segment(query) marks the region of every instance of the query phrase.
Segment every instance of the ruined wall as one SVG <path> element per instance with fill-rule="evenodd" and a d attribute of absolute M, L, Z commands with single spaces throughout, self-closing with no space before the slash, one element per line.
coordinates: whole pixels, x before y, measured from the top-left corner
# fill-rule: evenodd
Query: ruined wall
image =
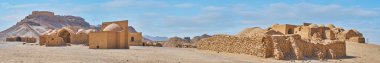
<path fill-rule="evenodd" d="M 41 46 L 44 45 L 49 45 L 50 43 L 50 46 L 56 45 L 59 46 L 64 45 L 66 45 L 66 43 L 71 44 L 83 44 L 88 45 L 88 35 L 90 32 L 94 32 L 96 31 L 92 29 L 84 30 L 86 29 L 82 29 L 75 27 L 62 27 L 64 28 L 53 30 L 49 30 L 43 33 L 39 36 L 39 43 Z M 53 41 L 59 41 L 57 42 L 51 42 Z M 62 45 L 58 45 L 56 44 L 60 44 Z M 62 40 L 62 41 L 60 40 L 61 38 Z M 64 42 L 62 43 L 59 42 Z M 54 39 L 56 40 L 53 40 Z M 52 44 L 54 45 L 51 45 Z"/>
<path fill-rule="evenodd" d="M 39 37 L 39 41 L 40 39 L 39 44 L 41 46 L 46 44 L 44 43 L 46 43 L 48 38 L 47 35 L 42 35 L 40 36 Z"/>
<path fill-rule="evenodd" d="M 279 59 L 296 59 L 301 60 L 305 58 L 306 57 L 311 58 L 322 59 L 326 59 L 330 58 L 335 59 L 337 58 L 346 56 L 346 50 L 345 43 L 344 41 L 332 40 L 324 40 L 321 42 L 313 43 L 308 41 L 302 40 L 300 36 L 296 34 L 292 35 L 276 35 L 272 36 L 273 43 L 274 47 L 274 58 Z"/>
<path fill-rule="evenodd" d="M 283 35 L 274 35 L 272 36 L 271 37 L 271 38 L 273 42 L 273 48 L 274 46 L 273 51 L 274 49 L 273 53 L 275 58 L 278 59 L 284 59 L 285 57 L 289 57 L 289 55 L 293 54 L 291 53 L 292 49 L 290 42 L 286 40 L 287 38 Z"/>
<path fill-rule="evenodd" d="M 76 34 L 72 36 L 71 44 L 83 44 L 88 43 L 88 34 Z"/>
<path fill-rule="evenodd" d="M 12 41 L 10 42 L 14 41 L 17 41 L 17 37 L 8 37 L 7 36 L 6 41 Z"/>
<path fill-rule="evenodd" d="M 130 41 L 130 45 L 133 46 L 142 46 L 143 45 L 142 40 L 142 33 L 140 32 L 136 33 L 130 33 L 130 38 L 129 36 L 130 40 L 128 41 Z M 133 40 L 132 38 L 133 36 Z"/>
<path fill-rule="evenodd" d="M 14 41 L 24 42 L 29 43 L 34 43 L 38 40 L 36 38 L 32 37 L 22 37 L 14 36 L 12 37 L 7 37 L 6 40 L 7 41 L 13 42 Z"/>
<path fill-rule="evenodd" d="M 346 56 L 346 51 L 345 42 L 340 40 L 336 40 L 336 34 L 335 29 L 329 29 L 334 27 L 330 25 L 330 27 L 318 26 L 314 24 L 310 24 L 312 25 L 296 27 L 294 30 L 295 34 L 284 34 L 279 31 L 275 31 L 270 27 L 269 30 L 258 28 L 257 27 L 244 29 L 244 30 L 235 36 L 229 35 L 216 35 L 212 37 L 206 38 L 196 43 L 197 49 L 211 50 L 221 52 L 240 53 L 254 55 L 261 57 L 273 57 L 276 59 L 296 59 L 301 60 L 305 58 L 326 59 L 331 58 L 335 59 L 337 58 Z M 357 40 L 361 37 L 357 38 L 352 38 L 353 41 Z M 284 30 L 286 29 L 286 26 L 281 29 Z"/>
<path fill-rule="evenodd" d="M 36 38 L 30 37 L 25 37 L 21 38 L 22 43 L 23 42 L 30 43 L 36 43 Z"/>
<path fill-rule="evenodd" d="M 45 39 L 49 39 L 47 40 L 46 41 L 45 45 L 48 46 L 62 46 L 66 45 L 66 44 L 61 37 L 54 37 L 50 36 Z"/>
<path fill-rule="evenodd" d="M 362 34 L 363 33 L 361 33 L 356 30 L 348 30 L 338 33 L 337 39 L 338 38 L 340 40 L 345 40 L 349 42 L 350 42 L 365 43 L 365 39 Z"/>
<path fill-rule="evenodd" d="M 269 28 L 272 30 L 278 31 L 284 34 L 294 34 L 294 31 L 297 26 L 296 25 L 284 24 L 279 25 L 281 24 L 276 24 L 274 25 L 273 25 Z"/>
<path fill-rule="evenodd" d="M 253 38 L 245 37 L 239 37 L 228 35 L 215 35 L 212 37 L 206 38 L 196 43 L 197 48 L 200 49 L 207 50 L 211 50 L 219 52 L 225 52 L 236 53 L 240 53 L 254 55 L 262 57 L 268 57 L 269 55 L 267 51 L 266 51 L 268 47 L 263 44 L 266 44 L 265 41 L 261 41 L 264 40 L 264 37 Z"/>

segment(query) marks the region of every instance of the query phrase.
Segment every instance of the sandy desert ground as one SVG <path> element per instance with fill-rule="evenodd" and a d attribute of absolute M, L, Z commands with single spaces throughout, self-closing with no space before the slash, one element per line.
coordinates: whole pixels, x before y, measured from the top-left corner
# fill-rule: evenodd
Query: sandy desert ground
<path fill-rule="evenodd" d="M 131 49 L 88 49 L 88 47 L 82 45 L 78 45 L 55 47 L 48 47 L 36 45 L 28 44 L 23 45 L 22 43 L 18 42 L 0 42 L 0 63 L 295 63 L 317 63 L 321 62 L 326 63 L 376 63 L 380 62 L 380 46 L 378 45 L 367 44 L 351 43 L 347 43 L 347 53 L 348 57 L 340 59 L 318 60 L 276 60 L 272 58 L 263 58 L 250 55 L 218 52 L 209 51 L 205 50 L 200 50 L 193 48 L 178 48 L 156 47 L 132 46 Z"/>

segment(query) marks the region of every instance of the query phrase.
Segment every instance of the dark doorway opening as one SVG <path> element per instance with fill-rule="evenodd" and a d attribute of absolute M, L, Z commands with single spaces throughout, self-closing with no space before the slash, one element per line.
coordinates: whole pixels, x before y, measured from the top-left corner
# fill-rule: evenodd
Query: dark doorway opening
<path fill-rule="evenodd" d="M 70 43 L 71 38 L 69 37 L 71 36 L 69 32 L 66 30 L 65 30 L 59 34 L 59 37 L 61 37 L 65 43 Z"/>
<path fill-rule="evenodd" d="M 294 34 L 294 30 L 292 29 L 288 29 L 288 34 Z"/>
<path fill-rule="evenodd" d="M 21 41 L 21 37 L 16 37 L 16 41 Z"/>
<path fill-rule="evenodd" d="M 134 42 L 134 37 L 131 37 L 131 42 Z"/>

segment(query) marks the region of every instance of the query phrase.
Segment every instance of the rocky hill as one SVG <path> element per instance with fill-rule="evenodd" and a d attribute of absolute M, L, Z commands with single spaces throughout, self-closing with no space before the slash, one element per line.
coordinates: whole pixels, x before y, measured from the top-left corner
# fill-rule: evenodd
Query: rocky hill
<path fill-rule="evenodd" d="M 68 26 L 75 27 L 79 28 L 88 29 L 90 28 L 99 30 L 100 29 L 100 25 L 96 26 L 91 25 L 82 18 L 77 16 L 63 15 L 56 15 L 52 12 L 46 11 L 33 11 L 32 14 L 31 14 L 27 16 L 16 24 L 9 28 L 5 30 L 0 32 L 0 40 L 4 40 L 6 37 L 13 36 L 30 37 L 34 37 L 36 38 L 44 32 L 49 30 L 58 29 Z M 133 33 L 134 32 L 138 32 L 131 26 L 129 26 L 129 31 Z M 152 41 L 148 38 L 147 38 L 143 37 L 143 41 Z"/>
<path fill-rule="evenodd" d="M 31 14 L 27 16 L 16 24 L 9 28 L 1 32 L 0 33 L 0 37 L 3 41 L 6 37 L 11 36 L 25 36 L 34 37 L 38 38 L 39 35 L 44 32 L 50 29 L 56 29 L 61 28 L 66 26 L 70 26 L 82 28 L 86 28 L 86 29 L 91 27 L 91 25 L 85 21 L 86 20 L 80 17 L 67 15 L 64 16 L 60 15 L 54 15 L 54 13 L 53 12 L 45 11 L 33 11 L 32 14 Z"/>

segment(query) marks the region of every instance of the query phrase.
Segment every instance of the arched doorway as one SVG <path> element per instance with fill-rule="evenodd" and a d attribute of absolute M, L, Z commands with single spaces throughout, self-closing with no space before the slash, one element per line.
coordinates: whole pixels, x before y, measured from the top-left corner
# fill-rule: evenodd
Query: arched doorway
<path fill-rule="evenodd" d="M 16 37 L 16 41 L 21 41 L 21 37 Z"/>
<path fill-rule="evenodd" d="M 59 37 L 61 37 L 65 43 L 71 43 L 70 40 L 71 42 L 70 36 L 71 36 L 69 32 L 67 30 L 63 30 L 63 31 L 59 33 Z"/>
<path fill-rule="evenodd" d="M 135 41 L 134 37 L 131 37 L 131 42 L 134 42 Z"/>

